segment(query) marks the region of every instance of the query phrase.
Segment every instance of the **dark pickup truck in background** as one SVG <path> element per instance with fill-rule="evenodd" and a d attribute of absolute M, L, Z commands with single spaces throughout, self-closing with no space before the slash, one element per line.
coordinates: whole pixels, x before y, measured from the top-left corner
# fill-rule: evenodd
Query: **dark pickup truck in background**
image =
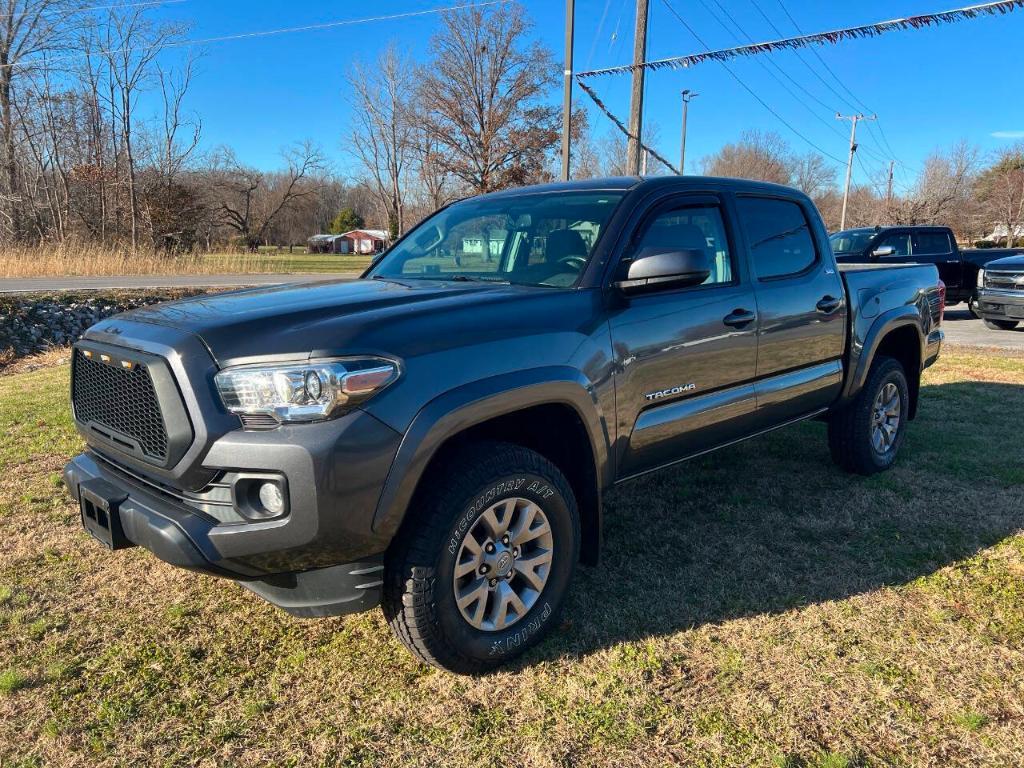
<path fill-rule="evenodd" d="M 1020 255 L 1012 256 L 989 262 L 979 274 L 980 295 L 979 300 L 979 312 L 988 327 L 997 330 L 1014 330 L 1024 319 L 1024 252 Z"/>
<path fill-rule="evenodd" d="M 394 245 L 357 281 L 245 290 L 136 310 L 92 326 L 72 357 L 72 411 L 88 449 L 68 464 L 63 475 L 88 531 L 111 550 L 140 545 L 173 565 L 230 578 L 298 617 L 342 614 L 381 606 L 396 635 L 419 659 L 457 672 L 477 672 L 500 664 L 535 644 L 556 621 L 577 562 L 596 563 L 602 535 L 602 493 L 614 484 L 804 419 L 825 419 L 831 456 L 846 470 L 867 475 L 891 467 L 918 404 L 921 373 L 939 355 L 944 296 L 934 265 L 837 267 L 820 216 L 807 196 L 785 187 L 737 180 L 673 177 L 653 179 L 619 178 L 518 189 L 459 201 L 429 217 Z"/>
<path fill-rule="evenodd" d="M 1005 257 L 1024 253 L 1024 249 L 960 249 L 950 228 L 937 226 L 893 226 L 844 230 L 829 236 L 838 263 L 871 263 L 886 264 L 913 263 L 934 264 L 938 270 L 940 279 L 945 283 L 948 305 L 966 302 L 974 317 L 980 317 L 978 309 L 979 270 L 991 261 Z"/>

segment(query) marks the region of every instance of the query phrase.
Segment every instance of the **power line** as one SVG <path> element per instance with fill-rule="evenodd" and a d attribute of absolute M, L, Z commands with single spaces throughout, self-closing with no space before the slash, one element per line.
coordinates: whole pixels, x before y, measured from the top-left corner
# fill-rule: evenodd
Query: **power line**
<path fill-rule="evenodd" d="M 384 15 L 320 23 L 293 27 L 264 30 L 197 39 L 174 41 L 163 44 L 160 48 L 178 48 L 264 37 L 310 31 L 316 31 L 360 24 L 401 19 L 443 13 L 470 8 L 479 8 L 499 4 L 507 0 L 486 0 L 478 2 Z M 42 63 L 48 64 L 54 61 L 80 57 L 83 53 L 73 53 L 60 56 L 34 59 L 30 61 L 7 65 L 13 67 L 27 67 Z M 125 52 L 128 48 L 92 51 L 93 55 L 107 55 Z M 134 50 L 153 50 L 145 47 Z"/>
<path fill-rule="evenodd" d="M 756 58 L 759 64 L 789 95 L 813 117 L 830 131 L 845 139 L 845 134 L 832 122 L 826 120 L 796 94 L 768 67 L 769 63 L 780 74 L 831 114 L 838 112 L 835 108 L 823 102 L 813 93 L 797 81 L 771 59 Z M 747 41 L 753 43 L 753 39 L 739 23 L 718 0 L 711 0 Z M 739 41 L 739 37 L 722 21 L 710 6 L 703 0 L 698 0 L 708 12 L 735 40 Z"/>
<path fill-rule="evenodd" d="M 611 0 L 605 0 L 605 4 L 587 56 L 586 67 L 589 68 L 592 60 L 606 20 L 610 6 Z"/>
<path fill-rule="evenodd" d="M 782 116 L 766 102 L 735 73 L 724 61 L 719 61 L 731 77 L 769 112 L 794 134 L 821 154 L 840 164 L 844 163 L 842 159 L 823 149 L 801 132 Z M 710 48 L 697 33 L 673 7 L 668 0 L 661 1 L 676 18 L 704 48 L 710 52 Z"/>
<path fill-rule="evenodd" d="M 801 56 L 799 51 L 793 51 L 804 65 L 830 90 L 840 99 L 856 109 L 861 108 L 869 112 L 874 112 L 846 84 L 835 72 L 816 48 L 811 47 L 810 51 L 835 82 L 848 94 L 850 98 L 845 97 L 830 84 Z M 885 149 L 899 164 L 904 165 L 896 156 L 897 154 L 890 144 L 884 131 L 884 127 L 879 123 L 877 127 L 882 140 L 880 143 L 874 135 L 875 126 L 867 125 L 868 131 L 879 147 L 884 144 Z M 800 25 L 788 9 L 783 0 L 776 1 L 797 32 L 801 35 L 805 34 Z M 780 29 L 776 26 L 762 9 L 756 0 L 751 0 L 752 4 L 765 19 L 777 34 L 783 35 Z"/>
<path fill-rule="evenodd" d="M 973 19 L 985 15 L 1005 14 L 1024 7 L 1024 0 L 998 0 L 992 2 L 945 11 L 872 23 L 742 46 L 716 50 L 708 50 L 703 53 L 677 56 L 634 64 L 616 66 L 579 73 L 576 77 L 585 78 L 627 73 L 639 68 L 655 70 L 665 68 L 677 69 L 688 68 L 707 61 L 722 61 L 769 52 L 775 50 L 804 48 L 817 45 L 834 44 L 840 41 L 875 37 L 895 30 L 913 30 L 935 25 Z"/>

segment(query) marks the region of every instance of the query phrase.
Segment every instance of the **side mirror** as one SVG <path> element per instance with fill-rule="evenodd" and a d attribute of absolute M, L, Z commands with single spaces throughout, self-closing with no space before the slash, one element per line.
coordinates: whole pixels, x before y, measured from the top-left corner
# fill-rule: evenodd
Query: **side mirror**
<path fill-rule="evenodd" d="M 890 257 L 896 254 L 896 250 L 894 246 L 888 245 L 881 246 L 873 251 L 871 255 L 874 258 Z"/>
<path fill-rule="evenodd" d="M 704 250 L 689 249 L 674 251 L 666 251 L 656 248 L 644 248 L 630 264 L 626 278 L 615 283 L 615 287 L 625 295 L 632 295 L 669 288 L 689 287 L 699 285 L 706 281 L 711 273 L 711 260 Z"/>

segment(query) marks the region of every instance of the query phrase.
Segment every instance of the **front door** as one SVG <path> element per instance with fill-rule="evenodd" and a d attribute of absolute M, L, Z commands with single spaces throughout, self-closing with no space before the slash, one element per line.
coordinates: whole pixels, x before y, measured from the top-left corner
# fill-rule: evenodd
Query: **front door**
<path fill-rule="evenodd" d="M 757 369 L 758 427 L 768 428 L 828 406 L 836 399 L 842 384 L 842 359 L 845 351 L 847 308 L 845 288 L 834 264 L 823 233 L 813 230 L 812 218 L 797 199 L 742 195 L 736 201 L 739 219 L 742 223 L 760 320 Z"/>
<path fill-rule="evenodd" d="M 626 477 L 741 437 L 757 409 L 752 383 L 756 370 L 758 324 L 753 292 L 730 231 L 728 210 L 716 195 L 678 195 L 655 208 L 639 226 L 627 247 L 617 275 L 623 276 L 633 255 L 648 246 L 670 250 L 697 249 L 705 250 L 713 268 L 703 285 L 634 296 L 610 314 L 610 328 L 617 364 L 616 386 L 618 434 L 624 438 L 619 447 L 619 477 Z"/>

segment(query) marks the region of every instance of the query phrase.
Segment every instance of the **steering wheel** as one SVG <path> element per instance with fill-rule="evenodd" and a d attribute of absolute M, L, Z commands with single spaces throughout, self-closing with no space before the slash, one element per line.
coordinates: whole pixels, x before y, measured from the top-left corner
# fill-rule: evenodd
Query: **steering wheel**
<path fill-rule="evenodd" d="M 587 259 L 582 256 L 575 255 L 564 257 L 558 260 L 557 264 L 564 264 L 572 268 L 577 272 L 581 271 L 584 267 L 586 265 Z"/>

